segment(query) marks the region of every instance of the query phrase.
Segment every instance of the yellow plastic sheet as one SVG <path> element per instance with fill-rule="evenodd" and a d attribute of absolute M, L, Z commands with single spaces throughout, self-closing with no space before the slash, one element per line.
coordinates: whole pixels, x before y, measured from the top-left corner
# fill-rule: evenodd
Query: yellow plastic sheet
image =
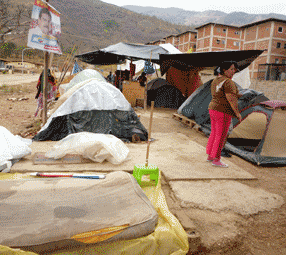
<path fill-rule="evenodd" d="M 65 252 L 58 251 L 52 254 L 65 255 L 85 255 L 89 254 L 112 255 L 120 255 L 118 254 L 131 255 L 182 255 L 187 254 L 189 247 L 187 235 L 177 218 L 169 211 L 164 194 L 161 188 L 161 172 L 159 181 L 157 186 L 146 186 L 142 188 L 149 199 L 152 203 L 159 215 L 158 223 L 153 233 L 147 236 L 136 239 L 106 243 L 101 243 L 93 247 Z M 21 178 L 20 175 L 14 174 L 0 174 L 0 179 L 14 179 Z M 14 255 L 19 253 L 10 253 Z M 25 253 L 29 255 L 33 253 Z"/>

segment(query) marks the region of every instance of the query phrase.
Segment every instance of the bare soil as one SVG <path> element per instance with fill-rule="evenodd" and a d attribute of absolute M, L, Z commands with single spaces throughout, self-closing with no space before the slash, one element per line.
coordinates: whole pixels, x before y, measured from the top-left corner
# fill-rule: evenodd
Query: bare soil
<path fill-rule="evenodd" d="M 208 248 L 202 246 L 197 254 L 216 254 L 235 255 L 250 254 L 257 255 L 286 254 L 286 203 L 281 207 L 270 212 L 265 212 L 250 216 L 243 217 L 243 223 L 239 226 L 244 236 L 231 246 L 227 245 L 218 247 Z M 32 138 L 40 127 L 40 120 L 34 118 L 37 103 L 34 98 L 36 93 L 36 82 L 21 85 L 21 88 L 10 90 L 0 87 L 0 112 L 1 126 L 3 126 L 15 135 L 19 134 L 27 138 Z M 286 167 L 259 167 L 248 162 L 236 156 L 232 156 L 229 160 L 238 165 L 259 179 L 255 181 L 239 181 L 242 183 L 254 187 L 262 188 L 269 192 L 278 194 L 286 200 Z M 159 118 L 153 118 L 152 132 L 160 132 L 164 133 L 175 132 L 179 132 L 187 135 L 189 139 L 206 147 L 207 137 L 177 121 L 172 119 L 172 115 L 177 110 L 163 109 L 155 109 L 155 113 Z M 163 189 L 166 195 L 169 208 L 173 214 L 176 209 L 176 204 L 170 195 L 171 191 L 167 183 L 163 182 Z M 148 128 L 148 118 L 142 118 L 142 123 Z M 10 101 L 11 97 L 17 100 Z M 22 98 L 28 98 L 24 100 L 18 100 Z M 136 110 L 140 115 L 140 110 Z"/>

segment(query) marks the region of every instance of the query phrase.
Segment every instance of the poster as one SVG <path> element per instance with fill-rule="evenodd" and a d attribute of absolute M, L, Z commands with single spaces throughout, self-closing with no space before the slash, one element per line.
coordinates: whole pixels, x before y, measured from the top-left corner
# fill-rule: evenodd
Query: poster
<path fill-rule="evenodd" d="M 32 12 L 32 18 L 30 28 L 28 35 L 28 42 L 27 46 L 33 48 L 58 54 L 62 54 L 61 48 L 58 43 L 58 40 L 61 34 L 60 14 L 57 10 L 47 3 L 43 1 L 39 0 L 35 0 Z"/>

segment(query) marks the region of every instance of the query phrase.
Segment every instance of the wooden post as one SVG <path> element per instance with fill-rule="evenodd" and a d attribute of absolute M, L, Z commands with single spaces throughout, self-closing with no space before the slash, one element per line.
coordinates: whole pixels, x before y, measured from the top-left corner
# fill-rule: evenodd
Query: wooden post
<path fill-rule="evenodd" d="M 147 109 L 147 74 L 146 76 L 146 80 L 144 90 L 144 111 L 148 110 Z"/>
<path fill-rule="evenodd" d="M 42 125 L 46 125 L 45 124 L 47 120 L 47 96 L 48 78 L 48 74 L 49 56 L 49 52 L 46 51 L 44 54 L 44 73 L 43 78 L 44 76 L 43 89 L 43 103 L 42 120 Z M 49 1 L 50 0 L 46 0 L 47 4 Z"/>
<path fill-rule="evenodd" d="M 148 167 L 149 153 L 150 144 L 151 136 L 152 121 L 153 117 L 154 103 L 154 101 L 152 101 L 151 104 L 151 109 L 150 120 L 149 124 L 148 137 L 147 146 L 146 161 L 145 166 Z"/>
<path fill-rule="evenodd" d="M 48 78 L 48 71 L 49 57 L 49 53 L 47 52 L 45 52 L 44 57 L 44 74 L 43 91 L 43 104 L 42 119 L 42 123 L 44 126 L 47 120 L 47 96 Z"/>

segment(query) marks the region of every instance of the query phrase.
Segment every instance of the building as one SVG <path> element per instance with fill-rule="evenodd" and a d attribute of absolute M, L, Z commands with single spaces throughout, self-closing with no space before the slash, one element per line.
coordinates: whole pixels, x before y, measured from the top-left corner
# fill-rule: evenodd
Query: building
<path fill-rule="evenodd" d="M 188 52 L 195 52 L 196 50 L 197 36 L 197 32 L 193 31 L 186 31 L 186 32 L 178 34 L 176 37 L 177 43 L 176 41 L 176 46 L 180 51 L 185 53 Z"/>
<path fill-rule="evenodd" d="M 274 19 L 275 18 L 270 18 L 264 20 L 241 26 L 243 33 L 244 46 L 243 47 L 244 50 L 249 50 L 256 49 L 265 50 L 263 54 L 262 54 L 251 64 L 250 69 L 252 73 L 252 78 L 279 80 L 285 75 L 286 57 L 286 20 Z"/>
<path fill-rule="evenodd" d="M 171 44 L 175 47 L 182 52 L 186 53 L 189 52 L 195 52 L 196 50 L 197 31 L 186 31 L 185 32 L 175 35 L 170 35 L 162 39 L 155 41 L 147 43 L 147 45 L 157 45 L 166 43 L 170 43 Z"/>
<path fill-rule="evenodd" d="M 286 20 L 282 20 L 273 18 L 263 20 L 245 25 L 239 27 L 214 23 L 208 23 L 196 28 L 198 32 L 197 45 L 197 52 L 215 51 L 224 50 L 266 50 L 249 66 L 251 78 L 280 79 L 285 76 L 284 73 L 286 61 Z"/>
<path fill-rule="evenodd" d="M 215 23 L 208 23 L 203 25 L 196 28 L 198 32 L 197 33 L 197 52 L 223 51 L 230 50 L 241 50 L 243 45 L 243 41 L 241 29 L 240 27 L 221 24 Z"/>

